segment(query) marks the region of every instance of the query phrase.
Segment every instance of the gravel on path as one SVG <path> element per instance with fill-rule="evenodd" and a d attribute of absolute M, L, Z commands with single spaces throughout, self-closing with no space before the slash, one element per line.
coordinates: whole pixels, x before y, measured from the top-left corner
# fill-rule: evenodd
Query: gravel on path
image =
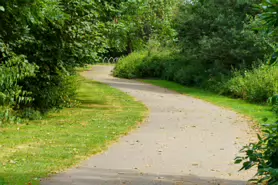
<path fill-rule="evenodd" d="M 249 172 L 247 171 L 238 172 L 241 166 L 233 164 L 233 160 L 243 145 L 248 144 L 253 135 L 247 120 L 237 113 L 191 97 L 182 95 L 166 89 L 143 83 L 133 80 L 128 80 L 115 78 L 109 75 L 114 66 L 94 66 L 92 70 L 82 73 L 86 78 L 102 82 L 129 94 L 145 104 L 149 109 L 150 113 L 148 118 L 139 128 L 128 135 L 121 138 L 118 143 L 113 144 L 108 150 L 101 154 L 99 154 L 84 162 L 78 167 L 65 172 L 43 180 L 41 185 L 243 185 L 254 175 L 254 171 Z"/>

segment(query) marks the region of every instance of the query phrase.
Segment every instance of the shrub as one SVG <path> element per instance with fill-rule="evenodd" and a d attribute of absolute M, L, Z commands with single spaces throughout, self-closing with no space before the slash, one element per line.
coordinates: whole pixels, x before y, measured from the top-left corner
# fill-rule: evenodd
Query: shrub
<path fill-rule="evenodd" d="M 173 81 L 174 81 L 181 84 L 191 86 L 202 86 L 203 82 L 206 81 L 207 77 L 204 66 L 201 65 L 200 62 L 192 60 L 183 65 L 174 73 L 174 77 Z"/>
<path fill-rule="evenodd" d="M 34 108 L 27 108 L 23 109 L 19 111 L 18 111 L 16 115 L 20 118 L 22 118 L 30 120 L 38 120 L 42 119 L 43 116 L 41 112 L 33 109 Z"/>
<path fill-rule="evenodd" d="M 18 107 L 19 104 L 24 104 L 33 100 L 30 96 L 30 93 L 26 91 L 20 86 L 19 82 L 27 77 L 30 77 L 35 75 L 36 67 L 36 65 L 29 64 L 24 55 L 17 55 L 11 51 L 9 47 L 2 42 L 0 41 L 0 49 L 2 50 L 2 54 L 5 58 L 6 61 L 2 63 L 0 63 L 0 106 L 3 106 Z M 1 62 L 1 58 L 0 61 Z"/>
<path fill-rule="evenodd" d="M 278 93 L 278 67 L 276 66 L 261 65 L 249 70 L 236 70 L 231 76 L 222 74 L 214 75 L 210 73 L 216 73 L 217 69 L 206 69 L 202 64 L 202 63 L 191 58 L 186 58 L 180 54 L 168 51 L 157 51 L 149 53 L 145 52 L 135 52 L 120 61 L 116 66 L 114 72 L 115 76 L 126 78 L 158 78 L 173 81 L 184 85 L 201 87 L 215 92 L 228 95 L 246 100 L 252 102 L 266 102 L 267 99 Z M 215 70 L 215 72 L 211 71 Z"/>
<path fill-rule="evenodd" d="M 63 107 L 67 107 L 70 106 L 75 96 L 77 87 L 77 77 L 74 75 L 67 74 L 60 72 L 59 72 L 55 75 L 53 75 L 49 77 L 51 78 L 46 80 L 47 83 L 42 83 L 44 82 L 40 79 L 35 78 L 30 80 L 29 81 L 33 82 L 29 85 L 30 91 L 34 92 L 33 93 L 34 101 L 33 101 L 31 106 L 40 111 L 44 113 L 52 109 L 59 109 Z"/>
<path fill-rule="evenodd" d="M 185 85 L 189 85 L 202 86 L 206 82 L 208 78 L 208 74 L 205 69 L 200 62 L 196 61 L 193 59 L 185 57 L 177 52 L 166 49 L 164 50 L 160 50 L 149 52 L 135 52 L 120 61 L 116 66 L 114 70 L 114 75 L 119 77 L 128 78 L 156 78 L 168 80 L 176 82 Z"/>
<path fill-rule="evenodd" d="M 273 124 L 265 125 L 263 132 L 264 132 L 264 136 L 262 137 L 258 135 L 259 141 L 256 143 L 251 143 L 240 151 L 245 154 L 245 156 L 237 157 L 235 160 L 236 163 L 243 163 L 243 166 L 241 170 L 247 170 L 255 166 L 257 167 L 257 172 L 256 176 L 259 178 L 251 180 L 249 180 L 255 182 L 260 185 L 264 184 L 273 185 L 277 185 L 278 179 L 278 122 Z"/>
<path fill-rule="evenodd" d="M 274 96 L 269 98 L 268 102 L 272 107 L 272 111 L 278 115 L 278 94 L 274 95 Z"/>
<path fill-rule="evenodd" d="M 147 52 L 134 52 L 132 53 L 126 57 L 120 60 L 113 71 L 113 75 L 119 77 L 124 78 L 128 78 L 128 79 L 132 78 L 143 77 L 141 74 L 141 70 L 143 61 L 147 56 Z"/>
<path fill-rule="evenodd" d="M 1 109 L 5 118 L 1 120 L 7 121 L 7 115 L 11 115 L 16 111 L 27 108 L 34 108 L 34 110 L 48 110 L 55 107 L 61 107 L 71 97 L 74 92 L 74 88 L 67 87 L 73 84 L 66 79 L 69 71 L 76 66 L 86 63 L 94 58 L 93 52 L 97 52 L 98 50 L 92 51 L 93 46 L 89 47 L 90 44 L 97 48 L 103 49 L 97 40 L 91 28 L 88 35 L 88 27 L 92 26 L 96 32 L 95 22 L 84 27 L 85 17 L 81 12 L 71 15 L 67 12 L 68 8 L 78 9 L 83 7 L 83 12 L 85 11 L 86 4 L 69 3 L 65 1 L 17 0 L 12 1 L 0 1 L 0 70 L 1 74 L 0 79 L 0 103 Z M 80 45 L 80 40 L 85 41 Z"/>
<path fill-rule="evenodd" d="M 274 96 L 278 91 L 278 67 L 274 66 L 262 65 L 263 66 L 246 71 L 242 73 L 238 71 L 234 73 L 234 77 L 229 80 L 225 85 L 226 93 L 230 94 L 230 95 L 254 102 L 266 102 L 266 100 L 270 97 Z"/>
<path fill-rule="evenodd" d="M 18 109 L 21 105 L 25 105 L 33 101 L 33 99 L 30 92 L 23 89 L 24 88 L 20 85 L 20 81 L 27 78 L 27 77 L 31 77 L 35 75 L 35 71 L 37 70 L 37 66 L 31 64 L 26 60 L 26 56 L 22 55 L 17 55 L 11 51 L 8 45 L 4 44 L 0 38 L 0 54 L 2 53 L 3 58 L 0 58 L 0 120 L 0 125 L 5 122 L 14 122 L 18 121 L 15 115 L 14 109 Z M 3 63 L 1 60 L 5 60 Z"/>
<path fill-rule="evenodd" d="M 169 80 L 173 80 L 176 72 L 180 67 L 184 61 L 182 57 L 171 52 L 166 50 L 167 51 L 157 51 L 149 52 L 145 51 L 141 52 L 135 52 L 122 59 L 116 66 L 113 72 L 114 76 L 126 78 L 160 78 Z"/>
<path fill-rule="evenodd" d="M 148 56 L 144 59 L 142 67 L 142 73 L 143 77 L 162 78 L 165 76 L 167 76 L 167 71 L 165 70 L 172 70 L 171 68 L 175 66 L 176 65 L 172 62 L 175 61 L 175 63 L 179 62 L 180 61 L 176 61 L 176 58 L 172 52 L 166 49 L 164 51 L 156 50 L 158 51 L 149 52 Z M 173 77 L 173 74 L 169 74 L 172 75 Z"/>
<path fill-rule="evenodd" d="M 142 52 L 135 52 L 126 57 L 119 62 L 116 66 L 114 70 L 114 75 L 118 77 L 129 78 L 156 78 L 173 81 L 184 85 L 195 86 L 205 86 L 209 78 L 209 74 L 201 63 L 191 58 L 187 58 L 184 56 L 174 51 L 167 49 L 164 50 L 160 50 L 149 52 L 146 51 Z"/>
<path fill-rule="evenodd" d="M 16 115 L 15 111 L 9 106 L 0 106 L 0 126 L 5 123 L 18 123 L 20 120 Z"/>

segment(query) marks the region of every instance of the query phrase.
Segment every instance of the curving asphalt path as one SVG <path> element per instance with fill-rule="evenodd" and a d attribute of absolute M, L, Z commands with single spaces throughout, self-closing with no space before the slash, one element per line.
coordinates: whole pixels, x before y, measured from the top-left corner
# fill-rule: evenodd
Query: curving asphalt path
<path fill-rule="evenodd" d="M 113 67 L 111 66 L 95 66 L 92 70 L 82 73 L 86 78 L 96 80 L 121 90 L 129 94 L 145 104 L 149 108 L 150 112 L 149 117 L 141 127 L 127 136 L 122 137 L 119 142 L 110 147 L 106 152 L 95 156 L 84 162 L 78 167 L 49 178 L 42 181 L 41 185 L 242 185 L 246 184 L 246 180 L 252 178 L 253 172 L 238 172 L 239 166 L 233 164 L 233 160 L 242 146 L 248 143 L 253 134 L 248 134 L 252 132 L 248 125 L 248 121 L 236 113 L 197 99 L 179 94 L 162 88 L 134 81 L 115 78 L 109 75 Z"/>

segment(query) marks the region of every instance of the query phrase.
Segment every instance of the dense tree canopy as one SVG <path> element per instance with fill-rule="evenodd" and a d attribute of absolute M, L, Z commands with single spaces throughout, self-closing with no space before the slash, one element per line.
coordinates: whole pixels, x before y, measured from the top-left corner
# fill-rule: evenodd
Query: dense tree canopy
<path fill-rule="evenodd" d="M 171 20 L 173 12 L 172 10 L 175 6 L 176 0 L 140 0 L 136 1 L 128 1 L 120 3 L 119 7 L 121 11 L 118 12 L 115 17 L 115 23 L 114 27 L 111 31 L 110 38 L 110 44 L 111 48 L 115 48 L 116 50 L 123 51 L 131 52 L 135 50 L 139 50 L 143 48 L 150 39 L 156 39 L 160 41 L 165 43 L 174 36 L 174 31 L 171 26 Z"/>
<path fill-rule="evenodd" d="M 252 7 L 256 1 L 240 1 L 218 0 L 208 0 L 204 1 L 194 1 L 194 3 L 183 3 L 176 17 L 176 27 L 179 39 L 179 44 L 186 55 L 200 64 L 208 75 L 213 77 L 214 76 L 222 74 L 226 75 L 230 72 L 232 68 L 243 68 L 252 66 L 259 59 L 264 59 L 265 54 L 269 52 L 269 48 L 263 37 L 259 34 L 255 34 L 248 24 L 249 21 L 247 15 L 251 16 L 257 14 Z"/>
<path fill-rule="evenodd" d="M 135 49 L 142 48 L 146 45 L 148 40 L 154 37 L 158 39 L 164 40 L 169 37 L 171 30 L 169 19 L 171 15 L 170 8 L 174 1 L 154 0 L 143 0 L 109 1 L 87 0 L 82 1 L 76 0 L 0 0 L 0 56 L 2 76 L 0 79 L 2 85 L 0 90 L 1 94 L 1 104 L 5 110 L 11 109 L 34 108 L 43 112 L 56 107 L 67 105 L 74 94 L 74 88 L 72 76 L 75 67 L 99 61 L 105 55 L 130 52 Z"/>

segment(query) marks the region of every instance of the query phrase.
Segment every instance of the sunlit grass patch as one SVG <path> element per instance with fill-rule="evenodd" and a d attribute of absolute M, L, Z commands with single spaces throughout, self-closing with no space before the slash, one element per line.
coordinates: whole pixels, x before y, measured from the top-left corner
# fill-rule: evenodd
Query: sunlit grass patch
<path fill-rule="evenodd" d="M 125 93 L 100 83 L 87 80 L 80 78 L 80 85 L 77 100 L 81 103 L 73 108 L 67 108 L 57 112 L 50 113 L 47 117 L 42 120 L 31 121 L 21 125 L 8 125 L 0 129 L 0 185 L 5 183 L 13 185 L 26 185 L 30 183 L 33 185 L 39 184 L 39 179 L 54 173 L 59 172 L 77 164 L 92 155 L 104 150 L 121 136 L 126 134 L 140 123 L 146 115 L 147 110 L 144 105 L 136 101 Z"/>

